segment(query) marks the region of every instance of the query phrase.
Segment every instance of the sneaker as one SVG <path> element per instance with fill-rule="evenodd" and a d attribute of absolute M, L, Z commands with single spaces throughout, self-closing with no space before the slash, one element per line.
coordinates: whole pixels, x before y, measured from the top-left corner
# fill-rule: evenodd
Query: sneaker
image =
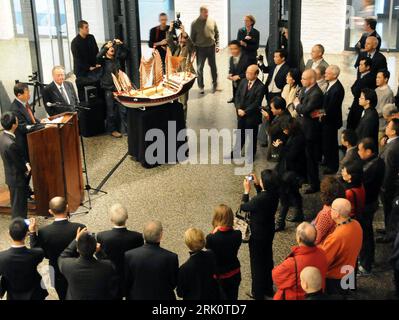
<path fill-rule="evenodd" d="M 357 276 L 360 277 L 368 277 L 372 275 L 371 271 L 367 271 L 363 266 L 359 265 Z"/>

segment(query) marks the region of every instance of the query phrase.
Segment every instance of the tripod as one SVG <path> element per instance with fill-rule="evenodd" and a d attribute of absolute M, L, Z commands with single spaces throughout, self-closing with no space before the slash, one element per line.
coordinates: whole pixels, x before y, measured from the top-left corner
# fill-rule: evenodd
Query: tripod
<path fill-rule="evenodd" d="M 83 137 L 79 131 L 79 133 L 82 152 L 83 164 L 83 171 L 85 175 L 85 179 L 86 183 L 84 189 L 87 194 L 88 200 L 82 203 L 81 206 L 87 210 L 71 214 L 70 215 L 71 217 L 79 215 L 85 215 L 89 214 L 92 209 L 92 200 L 91 196 L 100 193 L 104 194 L 108 194 L 107 192 L 100 189 L 96 189 L 91 187 L 89 180 L 88 168 L 87 164 L 86 151 Z M 85 110 L 89 109 L 81 105 L 72 105 L 57 103 L 52 107 L 66 108 L 64 107 L 73 108 L 78 111 L 78 119 L 79 117 L 79 113 Z"/>

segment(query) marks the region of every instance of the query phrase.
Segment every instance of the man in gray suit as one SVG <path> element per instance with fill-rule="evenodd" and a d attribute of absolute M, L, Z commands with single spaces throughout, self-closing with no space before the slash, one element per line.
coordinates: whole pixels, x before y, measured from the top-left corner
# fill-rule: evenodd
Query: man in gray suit
<path fill-rule="evenodd" d="M 15 132 L 18 127 L 18 119 L 12 112 L 6 112 L 1 118 L 1 124 L 5 131 L 0 136 L 0 153 L 4 166 L 6 183 L 9 188 L 11 201 L 12 217 L 13 219 L 19 217 L 26 218 L 28 209 L 27 205 L 28 191 L 27 177 L 31 170 L 30 166 L 25 159 L 23 155 L 23 150 L 17 145 L 16 140 Z"/>
<path fill-rule="evenodd" d="M 311 59 L 309 59 L 307 63 L 305 68 L 306 70 L 311 69 L 315 70 L 317 67 L 322 66 L 326 68 L 326 70 L 329 66 L 329 64 L 325 61 L 323 57 L 325 52 L 325 50 L 324 46 L 320 44 L 316 44 L 312 49 L 311 54 Z"/>
<path fill-rule="evenodd" d="M 61 66 L 55 66 L 52 71 L 53 82 L 44 88 L 43 93 L 43 99 L 47 113 L 51 116 L 54 116 L 62 113 L 75 111 L 75 106 L 79 103 L 77 95 L 74 87 L 72 83 L 65 81 L 65 69 Z M 58 105 L 50 106 L 54 104 Z"/>
<path fill-rule="evenodd" d="M 386 235 L 376 240 L 379 243 L 389 243 L 394 241 L 399 228 L 399 217 L 392 211 L 394 200 L 399 194 L 399 119 L 393 119 L 388 125 L 386 129 L 386 145 L 380 157 L 385 161 L 385 174 L 383 184 L 381 191 L 381 198 L 384 207 L 385 227 L 385 231 Z"/>

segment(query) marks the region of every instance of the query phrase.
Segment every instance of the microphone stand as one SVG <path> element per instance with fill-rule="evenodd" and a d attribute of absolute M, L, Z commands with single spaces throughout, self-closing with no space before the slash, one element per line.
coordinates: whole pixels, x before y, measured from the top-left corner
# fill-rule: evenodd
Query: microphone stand
<path fill-rule="evenodd" d="M 91 195 L 92 195 L 91 191 L 94 191 L 93 194 L 101 193 L 105 195 L 109 193 L 100 189 L 92 188 L 89 182 L 89 178 L 85 146 L 83 137 L 81 134 L 79 128 L 79 133 L 82 152 L 83 163 L 86 183 L 84 189 L 87 192 L 88 200 L 80 205 L 88 210 L 86 211 L 70 214 L 70 217 L 81 215 L 85 215 L 89 214 L 92 209 L 92 202 Z M 69 107 L 73 108 L 77 111 L 79 120 L 79 113 L 85 110 L 90 110 L 89 108 L 79 105 L 62 104 L 58 104 L 52 107 L 58 108 L 62 108 Z M 85 205 L 88 204 L 88 206 Z"/>

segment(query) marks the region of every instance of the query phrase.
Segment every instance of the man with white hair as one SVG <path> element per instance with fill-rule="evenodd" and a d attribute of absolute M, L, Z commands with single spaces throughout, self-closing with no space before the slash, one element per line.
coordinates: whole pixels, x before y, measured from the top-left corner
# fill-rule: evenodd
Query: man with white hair
<path fill-rule="evenodd" d="M 73 112 L 75 109 L 75 107 L 79 102 L 75 89 L 72 83 L 65 80 L 65 71 L 64 67 L 60 66 L 55 66 L 52 71 L 53 82 L 44 88 L 43 93 L 43 100 L 47 113 L 51 116 L 57 115 L 66 112 Z"/>
<path fill-rule="evenodd" d="M 308 60 L 306 64 L 305 69 L 311 69 L 316 70 L 317 67 L 322 66 L 326 68 L 327 69 L 329 65 L 325 59 L 324 58 L 325 49 L 323 45 L 321 44 L 317 44 L 312 48 L 311 53 L 311 59 Z"/>
<path fill-rule="evenodd" d="M 384 106 L 382 110 L 383 117 L 386 122 L 386 124 L 390 122 L 393 118 L 398 118 L 399 116 L 399 112 L 398 107 L 394 104 L 388 104 Z"/>
<path fill-rule="evenodd" d="M 303 269 L 300 274 L 301 284 L 302 289 L 306 292 L 306 300 L 327 300 L 326 296 L 323 292 L 323 279 L 320 271 L 318 268 L 310 266 Z"/>
<path fill-rule="evenodd" d="M 123 284 L 124 274 L 124 258 L 125 252 L 142 246 L 144 242 L 142 234 L 137 232 L 128 230 L 126 226 L 126 223 L 128 219 L 128 214 L 127 209 L 120 204 L 116 204 L 111 207 L 109 211 L 111 223 L 113 224 L 112 230 L 102 232 L 98 233 L 97 238 L 98 243 L 100 243 L 102 249 L 108 257 L 113 263 L 119 276 L 121 284 Z M 122 299 L 124 295 L 121 290 L 118 298 Z"/>
<path fill-rule="evenodd" d="M 336 224 L 336 228 L 334 232 L 328 236 L 320 247 L 325 252 L 327 259 L 328 267 L 326 283 L 326 289 L 328 294 L 343 294 L 345 290 L 353 289 L 355 288 L 342 288 L 342 278 L 356 277 L 355 272 L 358 257 L 362 246 L 363 236 L 363 232 L 361 226 L 358 221 L 350 219 L 351 207 L 351 203 L 346 199 L 341 198 L 334 201 L 331 207 L 331 216 Z"/>
<path fill-rule="evenodd" d="M 377 49 L 379 45 L 379 42 L 377 38 L 373 36 L 369 36 L 366 40 L 365 47 L 365 51 L 360 53 L 356 62 L 355 67 L 356 68 L 358 68 L 361 60 L 368 57 L 372 60 L 371 73 L 376 77 L 379 70 L 388 70 L 386 57 L 380 52 Z"/>
<path fill-rule="evenodd" d="M 178 260 L 178 256 L 174 253 L 160 247 L 160 245 L 163 235 L 163 227 L 161 221 L 150 221 L 145 225 L 143 233 L 145 242 L 144 246 L 126 252 L 125 257 L 125 287 L 127 295 L 127 300 L 158 300 L 162 301 L 169 300 L 175 300 L 176 298 L 174 291 L 177 285 L 179 265 Z"/>
<path fill-rule="evenodd" d="M 337 65 L 332 65 L 327 68 L 325 75 L 325 78 L 328 84 L 323 103 L 323 108 L 325 116 L 322 119 L 322 146 L 325 164 L 327 168 L 323 173 L 327 175 L 336 173 L 339 167 L 338 130 L 343 126 L 342 115 L 342 104 L 344 99 L 345 93 L 344 87 L 338 79 L 340 73 L 340 69 Z"/>

